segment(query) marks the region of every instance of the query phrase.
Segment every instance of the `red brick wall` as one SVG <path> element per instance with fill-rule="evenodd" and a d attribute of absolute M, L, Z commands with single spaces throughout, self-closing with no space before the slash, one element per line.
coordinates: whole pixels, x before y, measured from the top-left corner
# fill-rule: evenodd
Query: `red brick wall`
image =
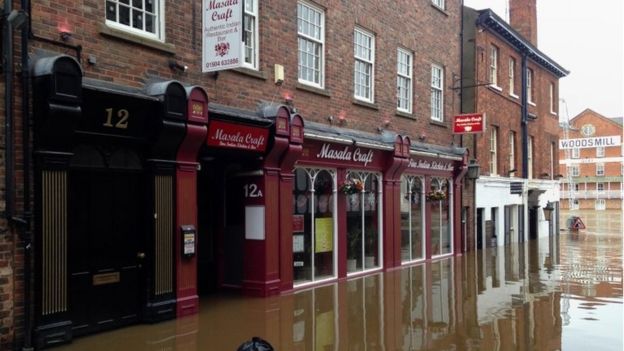
<path fill-rule="evenodd" d="M 85 0 L 79 3 L 72 0 L 32 1 L 32 30 L 36 38 L 30 41 L 30 52 L 33 56 L 42 50 L 76 56 L 75 50 L 42 41 L 36 37 L 60 41 L 59 28 L 66 27 L 73 34 L 66 44 L 82 46 L 81 62 L 85 77 L 141 88 L 153 80 L 176 79 L 186 84 L 198 84 L 206 88 L 211 102 L 254 110 L 260 101 L 283 102 L 283 94 L 293 94 L 294 105 L 307 120 L 327 123 L 327 116 L 343 113 L 347 119 L 346 127 L 376 132 L 385 120 L 391 121 L 388 128 L 416 139 L 423 134 L 425 142 L 449 146 L 454 139 L 449 128 L 450 117 L 459 112 L 459 93 L 453 87 L 460 75 L 459 59 L 460 3 L 448 1 L 445 12 L 433 7 L 430 2 L 396 2 L 391 5 L 373 0 L 354 2 L 322 0 L 315 3 L 325 9 L 325 95 L 297 88 L 297 41 L 296 0 L 260 1 L 260 69 L 258 74 L 246 74 L 239 71 L 223 71 L 218 76 L 201 73 L 202 25 L 201 1 L 166 1 L 166 45 L 143 45 L 130 40 L 105 34 L 104 25 L 105 2 L 100 0 Z M 0 229 L 0 349 L 18 348 L 23 330 L 22 274 L 23 270 L 21 243 L 14 241 L 18 234 L 7 230 L 7 222 L 1 221 Z M 353 31 L 356 25 L 375 33 L 375 108 L 353 104 Z M 396 115 L 396 64 L 397 46 L 414 51 L 413 84 L 413 119 Z M 430 124 L 430 93 L 431 67 L 433 63 L 444 66 L 444 124 Z M 21 169 L 20 115 L 16 113 L 15 137 L 17 169 Z M 273 68 L 275 64 L 285 65 L 285 80 L 281 88 L 273 85 Z M 171 58 L 190 68 L 185 72 L 172 71 L 168 65 Z M 20 172 L 16 174 L 16 193 L 19 200 L 23 189 Z M 19 113 L 19 78 L 16 78 L 15 110 Z M 4 136 L 4 113 L 0 110 L 0 139 Z M 87 57 L 95 58 L 96 64 L 87 63 Z M 0 177 L 3 187 L 4 167 L 1 168 Z M 19 32 L 14 41 L 19 48 Z M 22 211 L 19 202 L 17 212 Z"/>

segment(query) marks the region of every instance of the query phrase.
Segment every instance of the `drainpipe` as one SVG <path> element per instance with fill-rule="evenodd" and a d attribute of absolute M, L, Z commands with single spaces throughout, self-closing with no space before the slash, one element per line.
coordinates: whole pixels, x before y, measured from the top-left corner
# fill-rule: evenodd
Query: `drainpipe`
<path fill-rule="evenodd" d="M 528 178 L 528 107 L 527 84 L 527 77 L 528 73 L 527 62 L 527 52 L 522 52 L 521 71 L 522 75 L 521 80 L 521 120 L 522 142 L 522 177 L 526 179 Z"/>
<path fill-rule="evenodd" d="M 13 128 L 13 60 L 12 54 L 13 38 L 13 31 L 12 26 L 6 19 L 11 12 L 12 8 L 11 1 L 6 0 L 4 3 L 3 16 L 3 24 L 2 67 L 4 78 L 5 92 L 4 96 L 5 104 L 5 218 L 10 221 L 14 213 L 14 161 Z"/>
<path fill-rule="evenodd" d="M 23 195 L 22 236 L 24 255 L 24 344 L 22 348 L 23 351 L 32 351 L 32 322 L 31 313 L 32 309 L 31 286 L 31 281 L 32 223 L 31 203 L 30 194 L 30 160 L 31 156 L 30 141 L 30 134 L 31 122 L 29 104 L 30 96 L 29 43 L 31 21 L 30 0 L 21 0 L 21 8 L 27 11 L 28 20 L 24 24 L 21 29 L 21 67 L 22 89 L 22 142 L 23 164 Z"/>

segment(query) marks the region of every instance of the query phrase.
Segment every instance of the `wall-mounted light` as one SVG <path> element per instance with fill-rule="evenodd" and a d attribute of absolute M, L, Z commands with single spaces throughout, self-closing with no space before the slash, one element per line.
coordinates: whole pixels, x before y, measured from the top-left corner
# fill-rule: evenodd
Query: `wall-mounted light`
<path fill-rule="evenodd" d="M 467 168 L 466 178 L 474 180 L 479 178 L 480 174 L 480 167 L 476 160 L 474 159 L 470 159 Z"/>
<path fill-rule="evenodd" d="M 62 31 L 60 32 L 59 33 L 60 37 L 63 42 L 66 42 L 70 40 L 72 36 L 72 33 L 68 31 Z"/>
<path fill-rule="evenodd" d="M 180 64 L 175 60 L 170 60 L 168 64 L 170 68 L 170 69 L 179 71 L 184 72 L 185 72 L 188 70 L 188 66 Z"/>

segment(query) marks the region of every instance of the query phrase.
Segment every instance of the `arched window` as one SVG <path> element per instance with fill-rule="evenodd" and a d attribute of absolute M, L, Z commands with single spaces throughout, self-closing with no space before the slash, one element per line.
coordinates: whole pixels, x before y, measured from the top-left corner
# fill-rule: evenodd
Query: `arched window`
<path fill-rule="evenodd" d="M 401 262 L 407 262 L 424 258 L 424 235 L 425 231 L 424 214 L 425 207 L 423 205 L 424 200 L 423 183 L 423 179 L 419 177 L 406 175 L 402 177 L 401 186 Z"/>
<path fill-rule="evenodd" d="M 452 253 L 452 208 L 450 204 L 452 204 L 452 192 L 449 180 L 441 178 L 432 178 L 430 186 L 430 190 L 427 195 L 427 199 L 431 204 L 431 242 L 432 256 L 442 255 Z"/>

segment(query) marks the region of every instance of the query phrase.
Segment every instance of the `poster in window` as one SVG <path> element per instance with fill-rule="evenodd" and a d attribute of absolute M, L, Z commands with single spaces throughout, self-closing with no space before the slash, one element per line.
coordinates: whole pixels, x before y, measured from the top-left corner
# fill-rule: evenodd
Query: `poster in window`
<path fill-rule="evenodd" d="M 333 217 L 329 217 L 325 218 L 315 218 L 315 253 L 330 252 L 333 250 Z"/>
<path fill-rule="evenodd" d="M 304 241 L 304 237 L 303 233 L 298 235 L 293 235 L 293 252 L 296 253 L 300 253 L 305 251 Z"/>

